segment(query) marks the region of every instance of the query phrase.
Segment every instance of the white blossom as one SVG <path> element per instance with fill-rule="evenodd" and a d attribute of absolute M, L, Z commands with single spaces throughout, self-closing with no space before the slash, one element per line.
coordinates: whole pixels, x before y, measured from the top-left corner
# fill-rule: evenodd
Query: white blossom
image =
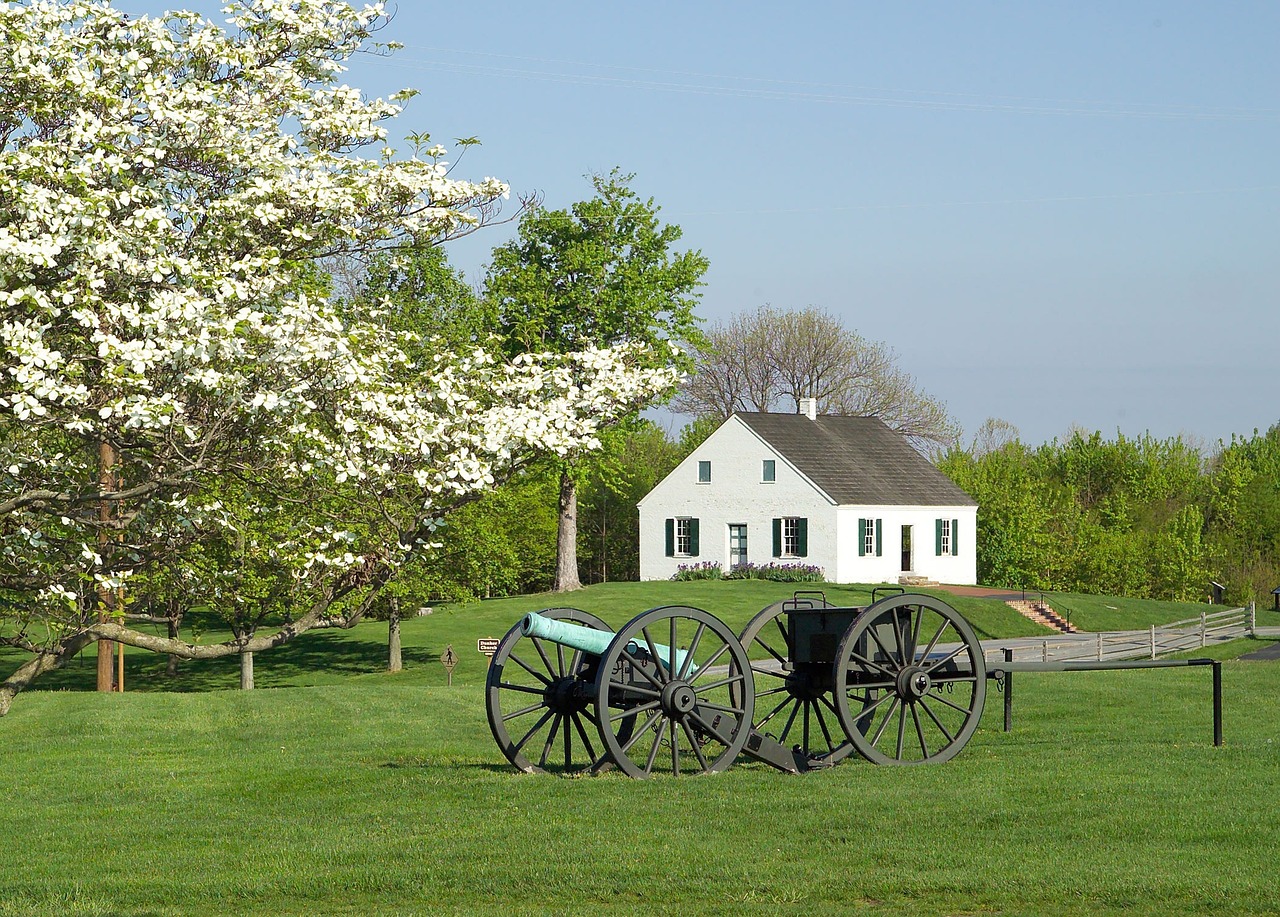
<path fill-rule="evenodd" d="M 261 549 L 303 579 L 399 562 L 397 551 L 423 548 L 453 501 L 492 486 L 535 454 L 567 456 L 598 447 L 602 427 L 674 385 L 669 359 L 629 346 L 503 358 L 481 346 L 466 354 L 443 351 L 413 374 L 401 341 L 370 317 L 353 318 L 307 290 L 307 271 L 324 254 L 445 238 L 483 222 L 486 208 L 509 194 L 504 182 L 455 179 L 438 145 L 398 158 L 386 147 L 387 125 L 407 96 L 371 100 L 340 81 L 345 62 L 386 18 L 381 2 L 357 9 L 336 0 L 231 0 L 227 28 L 188 12 L 128 18 L 106 0 L 31 0 L 0 5 L 0 469 L 0 504 L 13 506 L 6 521 L 31 536 L 0 545 L 0 573 L 41 571 L 40 600 L 64 617 L 85 583 L 105 589 L 123 585 L 132 568 L 111 559 L 150 546 L 192 530 L 243 533 L 250 527 L 215 496 L 227 480 L 263 491 L 284 480 L 317 481 L 385 508 L 392 495 L 414 510 L 405 545 L 373 526 L 330 531 L 306 526 Z M 141 488 L 118 529 L 101 529 L 91 506 L 21 502 L 29 491 L 96 494 L 100 442 L 122 444 L 126 487 Z M 290 510 L 309 519 L 312 506 Z"/>

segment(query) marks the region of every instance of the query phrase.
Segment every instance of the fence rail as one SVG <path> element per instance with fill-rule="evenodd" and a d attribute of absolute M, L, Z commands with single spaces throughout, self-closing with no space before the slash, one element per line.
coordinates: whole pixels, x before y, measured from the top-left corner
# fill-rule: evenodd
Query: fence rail
<path fill-rule="evenodd" d="M 1022 640 L 1010 642 L 1014 661 L 1065 662 L 1153 659 L 1247 636 L 1253 635 L 1256 625 L 1256 607 L 1251 602 L 1250 606 L 1203 613 L 1197 617 L 1162 625 L 1151 625 L 1146 632 L 1141 631 L 1082 633 L 1034 641 Z M 989 667 L 1005 659 L 1003 647 L 986 649 L 986 659 Z"/>

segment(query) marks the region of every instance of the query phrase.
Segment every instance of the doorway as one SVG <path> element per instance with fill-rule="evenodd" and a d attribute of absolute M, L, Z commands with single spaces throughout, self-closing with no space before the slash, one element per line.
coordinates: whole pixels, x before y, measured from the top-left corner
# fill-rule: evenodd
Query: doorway
<path fill-rule="evenodd" d="M 747 564 L 747 526 L 743 524 L 730 524 L 728 528 L 729 532 L 729 564 L 731 568 Z"/>
<path fill-rule="evenodd" d="M 913 572 L 912 526 L 904 524 L 901 528 L 901 572 Z"/>

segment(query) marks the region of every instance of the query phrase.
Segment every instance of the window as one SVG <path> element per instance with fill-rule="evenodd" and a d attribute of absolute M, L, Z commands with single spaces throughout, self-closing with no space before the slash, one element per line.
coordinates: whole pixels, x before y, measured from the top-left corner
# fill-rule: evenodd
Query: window
<path fill-rule="evenodd" d="M 862 518 L 859 522 L 859 556 L 882 556 L 882 519 Z"/>
<path fill-rule="evenodd" d="M 708 460 L 698 462 L 698 483 L 711 483 L 711 462 Z"/>
<path fill-rule="evenodd" d="M 784 517 L 773 519 L 773 557 L 807 557 L 807 519 L 802 517 Z"/>
<path fill-rule="evenodd" d="M 666 557 L 682 557 L 699 556 L 699 521 L 696 517 L 667 518 L 665 527 Z"/>
<path fill-rule="evenodd" d="M 776 481 L 776 469 L 775 460 L 763 460 L 762 469 L 762 482 L 771 483 Z"/>
<path fill-rule="evenodd" d="M 937 519 L 935 533 L 936 552 L 938 556 L 947 555 L 958 556 L 958 520 Z"/>

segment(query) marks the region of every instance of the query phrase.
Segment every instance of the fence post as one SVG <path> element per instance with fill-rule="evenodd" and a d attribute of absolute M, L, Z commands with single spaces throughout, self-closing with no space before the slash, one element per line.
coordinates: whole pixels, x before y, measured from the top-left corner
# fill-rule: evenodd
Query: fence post
<path fill-rule="evenodd" d="M 1206 617 L 1206 613 L 1202 611 L 1201 614 L 1200 637 L 1200 645 L 1202 649 L 1206 646 L 1207 630 Z"/>
<path fill-rule="evenodd" d="M 1249 607 L 1249 636 L 1252 638 L 1256 638 L 1256 606 L 1254 601 L 1251 601 Z"/>
<path fill-rule="evenodd" d="M 1048 641 L 1044 640 L 1042 644 L 1042 661 L 1047 662 L 1049 657 L 1048 648 Z"/>
<path fill-rule="evenodd" d="M 1155 660 L 1157 656 L 1156 641 L 1156 627 L 1153 623 L 1150 627 L 1150 659 Z"/>
<path fill-rule="evenodd" d="M 1103 657 L 1103 635 L 1100 631 L 1097 635 L 1097 645 L 1096 656 L 1098 661 L 1102 661 Z"/>
<path fill-rule="evenodd" d="M 1013 680 L 1011 671 L 1006 670 L 1004 676 L 1004 732 L 1011 732 Z M 1013 659 L 1013 648 L 1004 648 L 1004 661 L 1010 663 Z"/>
<path fill-rule="evenodd" d="M 1215 747 L 1223 746 L 1222 721 L 1222 687 L 1221 672 L 1222 662 L 1214 660 L 1212 664 L 1213 698 L 1214 742 Z"/>

